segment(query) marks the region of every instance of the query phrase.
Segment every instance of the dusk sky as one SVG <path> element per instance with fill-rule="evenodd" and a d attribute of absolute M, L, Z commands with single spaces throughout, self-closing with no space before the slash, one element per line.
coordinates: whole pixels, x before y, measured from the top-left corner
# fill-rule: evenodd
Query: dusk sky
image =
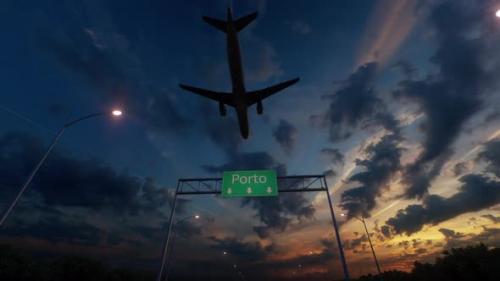
<path fill-rule="evenodd" d="M 365 217 L 383 270 L 409 270 L 415 260 L 430 261 L 447 248 L 480 242 L 500 248 L 500 17 L 495 16 L 500 0 L 390 0 L 364 1 L 193 0 L 179 1 L 21 0 L 0 2 L 0 82 L 0 211 L 8 206 L 61 127 L 69 121 L 91 113 L 120 108 L 124 113 L 120 119 L 102 115 L 69 127 L 0 232 L 0 242 L 50 256 L 65 254 L 89 256 L 111 263 L 156 271 L 159 267 L 173 192 L 179 178 L 220 177 L 223 171 L 249 169 L 274 169 L 281 175 L 326 174 L 328 180 L 351 275 L 356 276 L 376 272 L 363 226 L 355 217 Z M 224 199 L 219 196 L 183 196 L 175 216 L 179 219 L 199 213 L 200 220 L 188 219 L 177 226 L 172 274 L 180 277 L 222 276 L 235 265 L 251 280 L 303 279 L 330 280 L 343 277 L 325 193 L 293 193 L 265 199 Z M 263 101 L 264 115 L 257 115 L 255 106 L 249 108 L 250 137 L 247 141 L 241 138 L 235 113 L 230 107 L 226 118 L 219 115 L 218 104 L 180 89 L 179 83 L 225 92 L 231 91 L 224 34 L 202 21 L 202 16 L 225 19 L 227 6 L 231 5 L 236 18 L 258 11 L 258 18 L 239 33 L 246 86 L 251 91 L 300 76 L 300 82 Z"/>

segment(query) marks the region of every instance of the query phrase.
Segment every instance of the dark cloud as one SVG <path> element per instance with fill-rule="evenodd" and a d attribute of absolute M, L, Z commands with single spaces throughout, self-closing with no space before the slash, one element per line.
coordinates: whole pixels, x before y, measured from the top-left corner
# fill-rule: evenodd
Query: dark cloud
<path fill-rule="evenodd" d="M 212 142 L 223 150 L 224 153 L 230 157 L 235 157 L 239 150 L 242 140 L 238 127 L 238 123 L 236 119 L 229 114 L 224 117 L 220 116 L 220 113 L 216 111 L 217 106 L 212 103 L 205 102 L 201 106 L 200 110 L 203 116 L 204 128 L 203 128 Z"/>
<path fill-rule="evenodd" d="M 421 129 L 425 135 L 423 150 L 415 162 L 407 167 L 404 177 L 404 182 L 408 187 L 405 197 L 410 198 L 420 198 L 426 194 L 431 183 L 438 174 L 452 151 L 450 147 L 461 131 L 465 122 L 482 108 L 482 96 L 488 88 L 488 75 L 483 68 L 481 56 L 485 54 L 487 44 L 484 38 L 491 35 L 491 30 L 488 29 L 483 12 L 486 2 L 475 5 L 468 5 L 463 1 L 441 1 L 433 2 L 430 8 L 429 21 L 438 43 L 437 49 L 430 61 L 437 66 L 438 73 L 419 80 L 406 79 L 400 82 L 399 88 L 395 93 L 395 97 L 401 97 L 415 102 L 419 105 L 420 111 L 425 114 L 425 119 L 421 125 Z M 477 32 L 477 36 L 469 36 L 473 30 Z"/>
<path fill-rule="evenodd" d="M 291 153 L 294 147 L 296 139 L 297 131 L 296 127 L 290 123 L 285 120 L 281 119 L 279 123 L 273 130 L 273 136 L 278 143 L 279 143 L 286 153 Z"/>
<path fill-rule="evenodd" d="M 111 32 L 102 35 L 98 30 L 90 29 L 78 24 L 70 24 L 66 26 L 46 26 L 53 32 L 40 31 L 40 34 L 51 34 L 50 36 L 40 38 L 42 48 L 52 55 L 56 62 L 79 76 L 99 93 L 106 108 L 117 106 L 124 107 L 129 115 L 137 118 L 150 128 L 162 133 L 183 132 L 190 125 L 185 116 L 181 115 L 170 92 L 164 89 L 164 85 L 152 84 L 143 71 L 140 59 L 132 52 L 125 37 L 117 33 Z M 100 39 L 106 40 L 105 45 Z M 81 22 L 87 22 L 83 18 Z"/>
<path fill-rule="evenodd" d="M 484 150 L 479 153 L 477 159 L 482 160 L 488 164 L 487 169 L 487 171 L 492 173 L 498 177 L 500 178 L 500 140 L 493 140 L 484 144 Z"/>
<path fill-rule="evenodd" d="M 60 115 L 68 113 L 68 109 L 64 106 L 60 104 L 52 103 L 54 104 L 49 105 L 48 110 L 49 113 L 55 116 L 60 116 Z"/>
<path fill-rule="evenodd" d="M 367 236 L 365 235 L 361 235 L 361 236 L 351 239 L 346 239 L 344 247 L 347 250 L 351 250 L 355 253 L 357 253 L 361 251 L 364 252 L 366 249 L 367 244 L 364 244 L 368 242 Z"/>
<path fill-rule="evenodd" d="M 367 160 L 356 160 L 357 165 L 364 168 L 364 171 L 358 173 L 350 177 L 348 181 L 360 184 L 360 185 L 343 192 L 340 206 L 347 211 L 350 218 L 355 216 L 370 217 L 369 213 L 376 205 L 375 199 L 379 196 L 387 185 L 392 176 L 400 169 L 400 159 L 402 150 L 399 146 L 400 138 L 394 134 L 390 134 L 383 137 L 378 143 L 368 146 L 365 151 L 368 156 Z"/>
<path fill-rule="evenodd" d="M 393 65 L 393 67 L 401 71 L 404 76 L 408 79 L 410 79 L 414 78 L 417 72 L 416 68 L 410 63 L 407 61 L 399 61 Z"/>
<path fill-rule="evenodd" d="M 289 193 L 281 195 L 277 198 L 272 197 L 266 198 L 245 198 L 242 202 L 242 206 L 251 205 L 257 212 L 257 216 L 264 225 L 254 227 L 254 231 L 262 238 L 268 237 L 273 232 L 283 232 L 293 220 L 293 218 L 302 219 L 312 218 L 314 214 L 315 210 L 311 203 L 305 199 L 303 195 L 299 193 Z"/>
<path fill-rule="evenodd" d="M 444 235 L 446 239 L 454 239 L 463 237 L 465 235 L 462 233 L 456 232 L 453 230 L 445 228 L 440 228 L 439 231 L 440 232 Z"/>
<path fill-rule="evenodd" d="M 405 234 L 409 235 L 422 229 L 423 225 L 430 224 L 434 225 L 465 213 L 478 211 L 495 205 L 500 203 L 500 182 L 489 179 L 481 175 L 470 174 L 465 176 L 460 179 L 462 183 L 457 193 L 448 198 L 446 198 L 436 195 L 430 195 L 425 197 L 422 204 L 415 204 L 407 206 L 405 209 L 399 210 L 396 216 L 386 221 L 386 225 L 390 226 L 393 233 L 398 234 Z"/>
<path fill-rule="evenodd" d="M 492 222 L 495 223 L 500 223 L 500 216 L 498 216 L 498 217 L 491 214 L 486 214 L 488 215 L 482 215 L 481 217 L 488 219 Z"/>
<path fill-rule="evenodd" d="M 489 246 L 494 247 L 498 247 L 500 244 L 500 228 L 483 228 L 483 231 L 477 234 L 473 233 L 467 234 L 457 232 L 449 229 L 442 228 L 438 230 L 445 236 L 445 245 L 442 247 L 445 249 L 464 247 L 471 245 L 480 243 Z"/>
<path fill-rule="evenodd" d="M 335 170 L 330 169 L 326 171 L 323 174 L 327 177 L 333 177 L 337 176 L 337 172 L 333 171 Z"/>
<path fill-rule="evenodd" d="M 98 245 L 103 235 L 102 231 L 93 225 L 80 221 L 65 221 L 59 218 L 61 216 L 52 216 L 43 218 L 35 223 L 31 223 L 19 220 L 17 220 L 15 225 L 7 227 L 2 230 L 2 236 L 6 237 L 25 238 L 25 237 L 43 239 L 55 243 L 64 243 L 82 245 Z"/>
<path fill-rule="evenodd" d="M 342 165 L 344 162 L 344 156 L 338 149 L 324 148 L 321 150 L 321 154 L 325 156 L 328 160 L 330 162 L 335 165 Z"/>
<path fill-rule="evenodd" d="M 236 153 L 228 157 L 230 157 L 229 161 L 221 165 L 206 165 L 203 167 L 207 172 L 220 174 L 224 171 L 233 170 L 253 170 L 272 169 L 276 170 L 279 175 L 283 175 L 286 174 L 286 165 L 279 163 L 270 155 L 266 152 L 252 152 L 250 153 Z"/>
<path fill-rule="evenodd" d="M 235 238 L 228 238 L 220 239 L 213 236 L 211 239 L 213 243 L 212 248 L 217 250 L 221 252 L 227 252 L 232 261 L 237 260 L 253 261 L 264 260 L 274 251 L 274 245 L 264 246 L 257 242 L 244 242 L 239 240 Z"/>
<path fill-rule="evenodd" d="M 360 67 L 345 80 L 341 82 L 340 87 L 336 90 L 334 94 L 326 96 L 326 100 L 330 101 L 329 107 L 325 114 L 321 117 L 321 123 L 328 128 L 330 141 L 335 142 L 343 140 L 347 138 L 352 134 L 352 130 L 365 122 L 364 126 L 371 125 L 381 125 L 387 129 L 394 130 L 396 122 L 391 114 L 387 113 L 383 101 L 376 95 L 373 84 L 377 70 L 377 63 L 370 63 Z M 312 116 L 314 120 L 318 116 Z"/>
<path fill-rule="evenodd" d="M 311 202 L 307 201 L 302 194 L 296 193 L 289 193 L 278 197 L 258 198 L 244 198 L 242 202 L 242 206 L 250 206 L 257 211 L 257 216 L 264 225 L 254 226 L 254 231 L 261 237 L 267 237 L 274 231 L 284 231 L 288 225 L 292 222 L 294 217 L 298 219 L 307 218 L 311 218 L 315 212 Z M 277 162 L 272 156 L 264 152 L 256 152 L 254 153 L 236 153 L 229 155 L 229 161 L 224 164 L 217 166 L 204 166 L 205 170 L 210 173 L 220 174 L 224 171 L 233 170 L 249 170 L 272 169 L 277 171 L 278 175 L 286 175 L 286 165 Z"/>
<path fill-rule="evenodd" d="M 81 160 L 64 156 L 55 149 L 46 161 L 31 184 L 31 192 L 27 193 L 28 197 L 39 199 L 45 204 L 54 207 L 82 207 L 92 211 L 105 210 L 111 210 L 122 215 L 135 215 L 145 212 L 157 212 L 168 205 L 172 197 L 167 189 L 158 187 L 152 179 L 141 179 L 127 173 L 117 173 L 111 168 L 96 160 Z M 0 163 L 9 163 L 0 167 L 0 176 L 2 180 L 2 185 L 14 187 L 3 190 L 4 198 L 10 198 L 27 177 L 46 149 L 39 139 L 20 133 L 8 133 L 0 138 Z"/>
<path fill-rule="evenodd" d="M 465 162 L 461 162 L 459 163 L 458 163 L 454 166 L 453 171 L 455 176 L 460 176 L 464 174 L 468 170 L 467 168 L 467 164 Z"/>

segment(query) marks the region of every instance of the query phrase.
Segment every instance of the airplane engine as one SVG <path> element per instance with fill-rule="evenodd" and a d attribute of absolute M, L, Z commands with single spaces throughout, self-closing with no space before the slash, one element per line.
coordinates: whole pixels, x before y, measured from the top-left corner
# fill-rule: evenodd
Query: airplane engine
<path fill-rule="evenodd" d="M 263 106 L 261 101 L 260 100 L 257 104 L 257 114 L 261 115 L 263 112 Z"/>
<path fill-rule="evenodd" d="M 219 111 L 221 116 L 226 116 L 226 112 L 227 114 L 225 106 L 221 101 L 219 104 Z"/>

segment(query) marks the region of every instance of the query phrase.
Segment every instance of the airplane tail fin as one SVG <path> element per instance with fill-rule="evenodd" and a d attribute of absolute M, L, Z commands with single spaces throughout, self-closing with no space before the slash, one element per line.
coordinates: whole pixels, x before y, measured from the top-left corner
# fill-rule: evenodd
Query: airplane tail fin
<path fill-rule="evenodd" d="M 253 13 L 245 16 L 244 16 L 234 21 L 234 25 L 236 29 L 238 32 L 242 30 L 243 29 L 254 20 L 257 18 L 258 13 L 256 12 Z"/>
<path fill-rule="evenodd" d="M 245 16 L 244 16 L 234 21 L 233 22 L 235 28 L 238 32 L 242 30 L 243 29 L 257 17 L 258 13 L 256 12 Z M 223 20 L 216 19 L 204 16 L 203 19 L 207 23 L 223 32 L 227 32 L 228 24 L 228 22 Z"/>
<path fill-rule="evenodd" d="M 218 29 L 223 32 L 227 32 L 227 22 L 225 21 L 212 18 L 205 16 L 203 16 L 203 20 L 210 25 Z"/>

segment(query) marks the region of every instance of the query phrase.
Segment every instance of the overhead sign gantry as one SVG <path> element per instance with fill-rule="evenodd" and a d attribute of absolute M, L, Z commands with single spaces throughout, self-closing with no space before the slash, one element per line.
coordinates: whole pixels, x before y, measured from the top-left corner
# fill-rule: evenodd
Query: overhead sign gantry
<path fill-rule="evenodd" d="M 333 227 L 337 242 L 340 258 L 343 268 L 345 280 L 349 281 L 349 274 L 344 254 L 341 240 L 331 198 L 325 175 L 276 176 L 276 171 L 262 170 L 260 171 L 239 171 L 225 172 L 222 178 L 193 178 L 179 179 L 175 192 L 170 215 L 169 226 L 166 239 L 164 246 L 161 267 L 157 277 L 157 281 L 161 281 L 164 271 L 172 228 L 174 219 L 178 196 L 187 195 L 220 195 L 223 197 L 274 196 L 284 193 L 295 192 L 325 192 L 329 206 Z M 248 187 L 251 187 L 251 192 L 249 193 Z M 271 192 L 268 191 L 270 186 Z"/>

